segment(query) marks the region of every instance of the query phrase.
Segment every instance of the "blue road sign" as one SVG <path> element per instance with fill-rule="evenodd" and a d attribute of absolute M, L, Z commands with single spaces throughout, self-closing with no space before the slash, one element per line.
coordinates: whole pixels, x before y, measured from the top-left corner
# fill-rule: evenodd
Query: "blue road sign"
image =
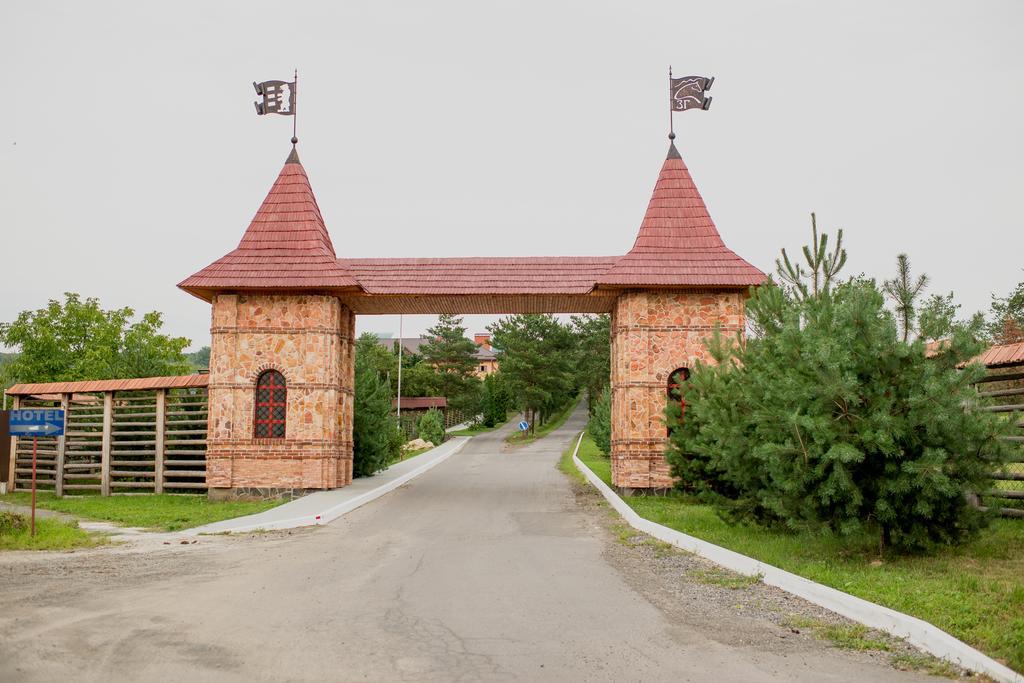
<path fill-rule="evenodd" d="M 521 432 L 522 431 L 526 431 L 529 429 L 529 425 L 525 420 L 520 422 L 519 422 L 518 426 Z"/>
<path fill-rule="evenodd" d="M 9 432 L 11 436 L 60 436 L 64 434 L 65 411 L 58 409 L 24 409 L 9 411 Z"/>

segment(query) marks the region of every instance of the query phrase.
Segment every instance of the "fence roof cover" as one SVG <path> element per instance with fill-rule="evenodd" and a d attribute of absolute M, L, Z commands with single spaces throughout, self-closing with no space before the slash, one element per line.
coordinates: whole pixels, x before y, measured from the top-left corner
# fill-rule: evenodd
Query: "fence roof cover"
<path fill-rule="evenodd" d="M 209 382 L 209 374 L 191 374 L 193 375 L 122 379 L 73 381 L 60 382 L 17 384 L 6 390 L 7 395 L 26 395 L 82 393 L 117 391 L 139 391 L 161 389 L 188 388 L 200 388 L 207 387 Z"/>

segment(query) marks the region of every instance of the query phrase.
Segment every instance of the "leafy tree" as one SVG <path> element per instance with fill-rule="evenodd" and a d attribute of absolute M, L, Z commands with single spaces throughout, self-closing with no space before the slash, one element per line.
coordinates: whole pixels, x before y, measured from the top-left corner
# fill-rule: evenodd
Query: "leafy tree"
<path fill-rule="evenodd" d="M 954 296 L 951 292 L 946 295 L 933 294 L 923 302 L 917 315 L 918 325 L 918 337 L 925 341 L 934 341 L 950 337 L 956 330 L 962 329 L 977 337 L 981 338 L 985 322 L 984 316 L 978 313 L 968 320 L 958 319 L 957 313 L 961 305 L 954 303 Z"/>
<path fill-rule="evenodd" d="M 902 253 L 897 256 L 897 275 L 894 279 L 884 281 L 883 290 L 887 296 L 893 300 L 902 332 L 902 341 L 907 342 L 914 325 L 916 317 L 916 303 L 919 297 L 928 284 L 930 278 L 925 274 L 920 275 L 915 282 L 911 276 L 909 259 L 906 253 Z"/>
<path fill-rule="evenodd" d="M 357 340 L 355 350 L 355 393 L 353 423 L 354 456 L 353 463 L 353 476 L 370 476 L 384 468 L 399 455 L 404 439 L 392 410 L 392 396 L 389 384 L 373 363 L 375 349 L 380 348 L 374 335 L 363 334 Z"/>
<path fill-rule="evenodd" d="M 462 317 L 451 314 L 442 314 L 434 327 L 429 328 L 424 338 L 429 340 L 420 346 L 420 353 L 424 361 L 434 368 L 436 375 L 436 389 L 446 398 L 453 409 L 475 414 L 479 407 L 480 380 L 475 373 L 477 363 L 474 355 L 477 349 L 476 344 L 465 336 L 467 330 L 462 324 Z"/>
<path fill-rule="evenodd" d="M 444 416 L 437 408 L 431 408 L 420 417 L 418 424 L 418 428 L 419 438 L 430 442 L 436 446 L 444 442 L 445 438 Z"/>
<path fill-rule="evenodd" d="M 1005 297 L 1001 298 L 993 295 L 988 330 L 990 335 L 997 344 L 1009 344 L 1024 341 L 1024 282 L 1020 282 L 1015 289 Z"/>
<path fill-rule="evenodd" d="M 211 348 L 208 346 L 203 346 L 198 351 L 185 354 L 194 371 L 205 370 L 209 368 Z"/>
<path fill-rule="evenodd" d="M 414 365 L 406 367 L 403 362 L 402 389 L 402 397 L 427 396 L 439 395 L 439 378 L 433 367 L 427 362 L 422 360 Z"/>
<path fill-rule="evenodd" d="M 796 298 L 803 299 L 817 296 L 823 292 L 828 292 L 833 281 L 845 264 L 847 256 L 846 251 L 842 246 L 843 230 L 838 228 L 835 248 L 831 252 L 827 252 L 828 236 L 825 232 L 819 236 L 816 224 L 816 215 L 812 211 L 812 244 L 803 247 L 802 251 L 809 270 L 805 270 L 799 262 L 792 262 L 784 248 L 781 252 L 782 259 L 776 259 L 776 271 L 784 284 Z"/>
<path fill-rule="evenodd" d="M 594 404 L 588 424 L 587 431 L 600 450 L 606 455 L 610 455 L 611 448 L 610 444 L 611 420 L 611 392 L 609 386 L 605 386 Z"/>
<path fill-rule="evenodd" d="M 533 427 L 538 416 L 542 423 L 575 396 L 576 388 L 573 368 L 575 340 L 570 329 L 549 314 L 527 314 L 506 317 L 489 327 L 494 345 L 497 349 L 502 373 L 522 408 L 529 412 L 528 420 Z"/>
<path fill-rule="evenodd" d="M 610 315 L 585 316 L 571 316 L 571 325 L 575 340 L 575 365 L 578 385 L 587 391 L 589 409 L 592 414 L 596 403 L 604 388 L 608 386 L 610 379 Z"/>
<path fill-rule="evenodd" d="M 771 285 L 756 290 L 746 308 L 764 334 L 740 346 L 718 335 L 708 345 L 717 365 L 697 363 L 684 390 L 687 406 L 683 421 L 677 404 L 671 402 L 666 412 L 672 428 L 667 456 L 682 486 L 709 498 L 726 516 L 795 529 L 827 529 L 845 538 L 877 533 L 880 545 L 908 552 L 965 540 L 985 519 L 968 502 L 966 494 L 989 486 L 988 473 L 999 469 L 1007 457 L 1007 445 L 998 438 L 1009 426 L 995 414 L 969 409 L 979 402 L 971 384 L 985 373 L 976 363 L 959 372 L 956 366 L 978 354 L 982 345 L 965 330 L 956 328 L 944 353 L 927 360 L 922 340 L 909 344 L 899 341 L 895 318 L 884 308 L 884 297 L 872 281 L 854 280 L 812 297 L 794 297 Z"/>
<path fill-rule="evenodd" d="M 150 312 L 134 323 L 135 311 L 129 307 L 104 311 L 96 298 L 82 299 L 77 293 L 66 293 L 64 301 L 50 300 L 46 307 L 35 311 L 24 311 L 12 322 L 0 324 L 0 344 L 18 348 L 20 353 L 2 368 L 2 382 L 7 385 L 17 382 L 41 382 L 143 377 L 185 374 L 192 370 L 184 352 L 190 341 L 183 337 L 172 337 L 160 332 L 163 322 L 160 312 Z"/>

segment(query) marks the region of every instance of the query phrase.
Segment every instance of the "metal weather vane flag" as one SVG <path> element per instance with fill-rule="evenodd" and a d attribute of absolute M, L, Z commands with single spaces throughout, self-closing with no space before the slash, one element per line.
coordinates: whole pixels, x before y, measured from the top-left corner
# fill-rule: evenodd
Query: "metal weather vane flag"
<path fill-rule="evenodd" d="M 702 76 L 689 76 L 673 78 L 671 65 L 669 69 L 670 93 L 670 140 L 674 140 L 674 113 L 678 111 L 686 111 L 692 109 L 709 110 L 712 98 L 706 94 L 711 88 L 715 78 Z"/>
<path fill-rule="evenodd" d="M 670 103 L 673 111 L 684 111 L 697 108 L 704 110 L 708 110 L 713 99 L 707 95 L 714 81 L 714 77 L 691 76 L 672 78 L 670 73 Z"/>
<path fill-rule="evenodd" d="M 296 81 L 290 82 L 278 80 L 272 80 L 259 83 L 252 83 L 258 95 L 263 99 L 254 103 L 258 115 L 272 114 L 288 115 L 295 116 L 296 94 Z"/>
<path fill-rule="evenodd" d="M 258 101 L 254 103 L 258 115 L 275 114 L 293 117 L 293 135 L 291 141 L 293 145 L 297 144 L 297 87 L 298 75 L 296 69 L 293 82 L 277 80 L 266 81 L 261 83 L 253 82 L 253 86 L 258 96 L 262 97 L 262 101 Z"/>

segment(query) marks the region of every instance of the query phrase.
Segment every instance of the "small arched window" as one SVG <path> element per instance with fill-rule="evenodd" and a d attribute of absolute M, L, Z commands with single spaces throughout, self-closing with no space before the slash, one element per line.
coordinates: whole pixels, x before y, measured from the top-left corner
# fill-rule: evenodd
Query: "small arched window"
<path fill-rule="evenodd" d="M 254 438 L 284 438 L 286 425 L 286 404 L 287 392 L 285 379 L 281 373 L 275 370 L 267 370 L 258 377 L 256 385 L 254 432 Z"/>
<path fill-rule="evenodd" d="M 688 368 L 683 367 L 673 371 L 669 376 L 667 387 L 667 396 L 669 401 L 675 401 L 679 403 L 681 416 L 685 412 L 686 404 L 684 396 L 684 387 L 690 375 Z"/>

